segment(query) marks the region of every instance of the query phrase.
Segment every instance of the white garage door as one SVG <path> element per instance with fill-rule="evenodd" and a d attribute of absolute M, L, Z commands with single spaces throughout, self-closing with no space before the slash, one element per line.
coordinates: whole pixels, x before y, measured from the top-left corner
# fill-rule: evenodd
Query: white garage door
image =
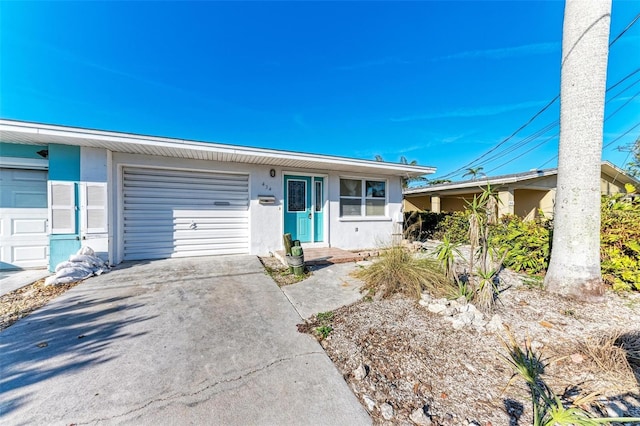
<path fill-rule="evenodd" d="M 123 171 L 123 190 L 124 260 L 132 260 L 226 254 L 245 254 L 249 252 L 248 210 L 249 203 L 248 175 L 238 174 L 125 167 Z"/>
<path fill-rule="evenodd" d="M 43 170 L 35 170 L 0 168 L 0 269 L 11 269 L 44 267 L 48 265 L 47 206 L 47 172 Z"/>

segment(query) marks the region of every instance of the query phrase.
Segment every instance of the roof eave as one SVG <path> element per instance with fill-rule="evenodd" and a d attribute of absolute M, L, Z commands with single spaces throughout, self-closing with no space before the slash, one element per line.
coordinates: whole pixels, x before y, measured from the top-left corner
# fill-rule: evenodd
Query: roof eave
<path fill-rule="evenodd" d="M 435 168 L 422 166 L 381 162 L 343 157 L 259 148 L 159 137 L 48 125 L 0 119 L 0 133 L 3 141 L 12 142 L 10 134 L 18 134 L 22 137 L 15 143 L 30 144 L 43 144 L 54 143 L 110 149 L 119 152 L 143 154 L 151 150 L 164 149 L 177 155 L 165 155 L 192 158 L 202 158 L 194 153 L 207 153 L 226 156 L 231 156 L 235 159 L 225 161 L 287 167 L 287 164 L 299 164 L 303 168 L 310 168 L 363 173 L 374 173 L 387 176 L 397 176 L 409 178 L 435 173 Z"/>

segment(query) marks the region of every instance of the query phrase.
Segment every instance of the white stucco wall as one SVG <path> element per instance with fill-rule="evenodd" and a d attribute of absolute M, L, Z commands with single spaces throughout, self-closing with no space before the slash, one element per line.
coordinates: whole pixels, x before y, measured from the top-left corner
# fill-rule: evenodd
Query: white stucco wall
<path fill-rule="evenodd" d="M 330 241 L 332 246 L 350 250 L 376 248 L 391 242 L 394 231 L 394 222 L 401 219 L 402 191 L 400 177 L 383 178 L 366 175 L 353 175 L 343 176 L 339 174 L 330 174 L 329 181 Z M 387 208 L 385 217 L 368 219 L 364 218 L 340 218 L 340 177 L 359 177 L 387 181 Z"/>
<path fill-rule="evenodd" d="M 284 184 L 284 173 L 324 176 L 328 183 L 325 189 L 327 200 L 325 207 L 327 218 L 325 222 L 326 236 L 325 241 L 316 245 L 340 247 L 346 249 L 360 249 L 377 247 L 381 243 L 390 242 L 394 228 L 394 218 L 400 217 L 402 195 L 400 177 L 381 178 L 376 176 L 351 174 L 347 177 L 359 177 L 387 181 L 387 214 L 385 218 L 377 218 L 373 220 L 359 219 L 339 219 L 339 181 L 341 174 L 318 170 L 310 170 L 282 169 L 277 167 L 153 156 L 119 153 L 113 153 L 111 159 L 92 150 L 85 153 L 83 148 L 83 166 L 87 171 L 86 177 L 97 177 L 102 172 L 90 171 L 92 165 L 102 169 L 104 164 L 108 164 L 107 178 L 109 183 L 110 229 L 111 238 L 110 251 L 113 255 L 113 261 L 117 263 L 123 259 L 118 239 L 122 232 L 120 228 L 121 192 L 121 171 L 123 166 L 143 166 L 192 170 L 249 173 L 250 208 L 249 208 L 250 254 L 263 255 L 282 249 Z M 261 205 L 258 200 L 258 195 L 273 195 L 276 199 L 275 205 Z M 275 177 L 270 176 L 270 169 L 277 171 Z"/>

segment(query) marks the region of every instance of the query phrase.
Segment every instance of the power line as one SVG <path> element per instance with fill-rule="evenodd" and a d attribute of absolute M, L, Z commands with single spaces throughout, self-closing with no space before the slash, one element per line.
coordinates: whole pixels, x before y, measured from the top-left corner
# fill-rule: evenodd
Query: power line
<path fill-rule="evenodd" d="M 640 126 L 640 122 L 637 123 L 622 134 L 610 141 L 605 145 L 602 147 L 603 151 L 606 147 L 607 148 L 628 134 L 638 127 Z M 540 169 L 550 162 L 559 157 L 558 156 L 557 154 L 556 154 L 544 163 L 539 166 L 538 168 Z"/>
<path fill-rule="evenodd" d="M 640 17 L 640 14 L 637 14 L 634 19 L 624 28 L 622 32 L 617 35 L 614 40 L 610 42 L 609 47 L 610 47 L 622 37 L 622 35 L 636 23 Z"/>
<path fill-rule="evenodd" d="M 623 104 L 617 109 L 606 117 L 604 121 L 608 120 L 610 118 L 620 111 L 623 108 L 631 102 L 638 96 L 640 95 L 640 91 L 638 91 Z"/>
<path fill-rule="evenodd" d="M 626 131 L 625 132 L 603 146 L 603 150 L 604 149 L 610 146 L 628 134 L 636 128 L 640 126 L 640 122 L 638 122 L 632 127 Z"/>
<path fill-rule="evenodd" d="M 555 97 L 539 111 L 532 116 L 526 123 L 519 127 L 516 131 L 479 157 L 459 168 L 440 177 L 442 179 L 449 178 L 470 167 L 478 162 L 507 142 L 525 128 L 559 99 L 560 95 L 559 94 Z M 637 14 L 632 20 L 609 44 L 609 48 L 618 41 L 640 18 L 640 14 Z M 640 68 L 638 68 L 606 90 L 608 92 L 616 87 L 624 81 L 640 71 Z"/>
<path fill-rule="evenodd" d="M 559 119 L 519 142 L 515 145 L 504 150 L 482 161 L 481 160 L 489 154 L 497 149 L 530 123 L 536 117 L 558 99 L 558 95 L 529 121 L 510 136 L 476 159 L 464 166 L 440 177 L 442 179 L 448 178 L 454 176 L 463 170 L 473 165 L 480 166 L 502 157 L 526 145 L 534 140 L 559 123 Z M 636 74 L 640 72 L 640 68 L 636 68 L 605 90 L 607 94 L 624 82 Z M 638 79 L 607 100 L 607 104 L 628 90 L 640 81 L 640 79 Z M 627 102 L 611 114 L 607 119 L 614 115 L 631 101 Z M 532 149 L 527 151 L 529 153 Z M 515 158 L 521 158 L 519 156 Z M 545 130 L 541 133 L 539 132 Z"/>
<path fill-rule="evenodd" d="M 558 95 L 530 118 L 526 123 L 521 126 L 514 132 L 495 146 L 486 152 L 476 159 L 469 163 L 441 177 L 441 179 L 453 176 L 457 174 L 461 171 L 466 169 L 497 149 L 515 136 L 522 130 L 526 127 L 541 114 L 545 111 L 554 103 L 559 99 L 559 95 Z"/>

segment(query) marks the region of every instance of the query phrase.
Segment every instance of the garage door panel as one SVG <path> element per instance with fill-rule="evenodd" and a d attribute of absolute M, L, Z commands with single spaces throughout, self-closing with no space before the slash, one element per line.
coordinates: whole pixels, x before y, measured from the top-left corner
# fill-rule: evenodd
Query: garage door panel
<path fill-rule="evenodd" d="M 193 233 L 186 232 L 164 233 L 141 233 L 133 235 L 125 240 L 125 246 L 131 248 L 144 245 L 143 243 L 157 243 L 154 245 L 161 246 L 199 244 L 203 242 L 210 241 L 232 240 L 244 243 L 248 242 L 248 234 L 240 234 L 231 230 L 226 232 L 216 231 Z"/>
<path fill-rule="evenodd" d="M 0 193 L 0 269 L 34 268 L 47 266 L 48 261 L 47 208 L 47 172 L 43 170 L 35 170 L 0 168 L 0 180 L 2 187 Z"/>
<path fill-rule="evenodd" d="M 27 218 L 23 219 L 18 218 L 14 218 L 12 221 L 12 235 L 18 236 L 22 235 L 29 236 L 39 235 L 40 236 L 46 236 L 46 219 Z"/>
<path fill-rule="evenodd" d="M 248 181 L 241 181 L 214 179 L 208 180 L 199 179 L 191 180 L 188 178 L 176 178 L 172 180 L 163 179 L 158 181 L 127 175 L 128 180 L 126 187 L 132 190 L 136 188 L 183 189 L 206 190 L 216 189 L 228 191 L 232 191 L 235 189 L 242 189 L 248 187 Z"/>
<path fill-rule="evenodd" d="M 248 254 L 249 234 L 249 202 L 248 175 L 238 175 L 226 173 L 154 169 L 125 167 L 123 171 L 124 259 L 131 260 L 222 254 Z"/>
<path fill-rule="evenodd" d="M 240 199 L 224 198 L 208 199 L 204 198 L 190 199 L 186 199 L 185 196 L 167 196 L 163 197 L 153 196 L 144 197 L 145 201 L 144 204 L 139 203 L 143 196 L 142 195 L 137 198 L 128 198 L 124 200 L 127 205 L 127 209 L 132 211 L 139 210 L 145 211 L 149 209 L 149 205 L 153 205 L 156 209 L 162 209 L 168 204 L 173 204 L 176 209 L 200 209 L 204 210 L 214 208 L 221 210 L 237 210 L 244 211 L 248 206 L 248 201 Z M 168 213 L 173 213 L 169 209 Z M 197 197 L 194 193 L 192 196 Z"/>
<path fill-rule="evenodd" d="M 241 218 L 213 218 L 181 219 L 183 220 L 167 218 L 163 219 L 148 220 L 144 219 L 130 219 L 125 226 L 126 232 L 146 232 L 150 230 L 155 230 L 156 232 L 173 231 L 184 229 L 191 230 L 195 224 L 197 230 L 234 228 L 235 229 L 246 229 L 248 224 L 248 220 Z"/>

